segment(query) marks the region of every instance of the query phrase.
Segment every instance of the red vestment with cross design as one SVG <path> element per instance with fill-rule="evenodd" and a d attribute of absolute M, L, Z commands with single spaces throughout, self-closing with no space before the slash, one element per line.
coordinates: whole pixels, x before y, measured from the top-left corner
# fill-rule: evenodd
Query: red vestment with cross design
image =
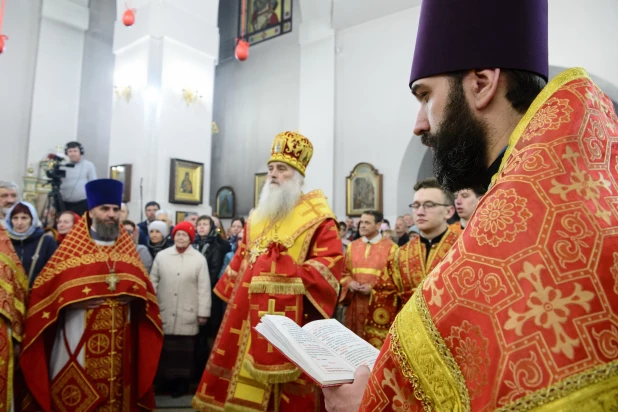
<path fill-rule="evenodd" d="M 155 376 L 163 339 L 157 299 L 133 242 L 122 228 L 114 246 L 99 246 L 90 237 L 88 219 L 84 218 L 69 233 L 36 280 L 30 297 L 25 330 L 24 346 L 20 362 L 29 391 L 23 406 L 23 410 L 64 411 L 89 411 L 100 410 L 123 411 L 153 410 L 155 406 L 152 383 Z M 76 347 L 69 347 L 64 326 L 72 304 L 90 299 L 103 299 L 104 303 L 99 308 L 82 311 L 85 327 Z M 50 380 L 51 346 L 55 339 L 66 346 L 69 359 L 61 370 Z"/>
<path fill-rule="evenodd" d="M 247 411 L 302 411 L 318 410 L 322 407 L 319 388 L 304 374 L 253 330 L 262 315 L 268 313 L 285 315 L 301 325 L 311 321 L 332 316 L 336 305 L 343 261 L 341 241 L 338 236 L 337 224 L 321 190 L 303 195 L 293 211 L 276 226 L 250 220 L 246 225 L 244 237 L 232 261 L 214 290 L 228 305 L 208 363 L 193 401 L 193 407 L 198 410 L 220 410 L 227 409 Z"/>
<path fill-rule="evenodd" d="M 397 317 L 371 375 L 362 402 L 361 411 L 389 411 L 393 409 L 466 411 L 565 410 L 613 410 L 618 408 L 618 158 L 618 120 L 611 100 L 598 89 L 582 69 L 570 69 L 555 77 L 535 100 L 514 131 L 500 168 L 489 191 L 481 200 L 467 227 L 445 258 L 429 275 Z"/>

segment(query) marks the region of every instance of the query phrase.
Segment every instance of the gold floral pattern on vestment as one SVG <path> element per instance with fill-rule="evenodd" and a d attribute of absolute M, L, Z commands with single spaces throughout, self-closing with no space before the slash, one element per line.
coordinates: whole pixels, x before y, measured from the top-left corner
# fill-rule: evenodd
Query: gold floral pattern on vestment
<path fill-rule="evenodd" d="M 526 207 L 527 199 L 518 195 L 514 189 L 498 190 L 494 193 L 490 194 L 484 203 L 483 207 L 478 209 L 478 219 L 470 223 L 472 229 L 471 236 L 477 239 L 479 246 L 487 244 L 496 247 L 503 242 L 514 242 L 517 234 L 527 230 L 527 220 L 533 215 Z"/>
<path fill-rule="evenodd" d="M 523 272 L 516 276 L 521 280 L 526 280 L 532 284 L 534 291 L 530 293 L 526 304 L 529 309 L 522 314 L 509 307 L 509 319 L 504 325 L 504 330 L 515 330 L 517 335 L 523 336 L 522 328 L 529 319 L 534 319 L 535 324 L 547 329 L 551 329 L 555 334 L 556 344 L 550 349 L 555 353 L 562 353 L 570 359 L 574 358 L 574 347 L 580 346 L 580 339 L 569 336 L 563 325 L 568 319 L 569 305 L 577 305 L 590 312 L 590 301 L 595 297 L 594 293 L 583 289 L 580 283 L 574 283 L 574 292 L 569 296 L 563 297 L 561 290 L 543 284 L 541 272 L 546 268 L 542 265 L 534 265 L 525 261 Z"/>
<path fill-rule="evenodd" d="M 542 108 L 535 113 L 522 137 L 524 141 L 530 140 L 535 137 L 543 135 L 547 130 L 557 130 L 561 124 L 568 123 L 570 120 L 570 114 L 574 111 L 569 105 L 569 99 L 560 99 L 553 97 L 548 100 Z"/>

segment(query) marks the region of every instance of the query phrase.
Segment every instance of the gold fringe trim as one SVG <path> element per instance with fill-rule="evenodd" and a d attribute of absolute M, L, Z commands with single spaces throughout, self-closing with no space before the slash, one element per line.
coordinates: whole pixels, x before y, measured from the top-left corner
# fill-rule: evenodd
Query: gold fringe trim
<path fill-rule="evenodd" d="M 243 362 L 243 366 L 252 376 L 256 381 L 264 384 L 285 383 L 293 381 L 299 378 L 302 373 L 302 371 L 296 367 L 290 370 L 278 371 L 266 371 L 257 369 L 249 359 L 245 359 Z"/>
<path fill-rule="evenodd" d="M 192 408 L 198 411 L 205 412 L 223 412 L 225 408 L 218 407 L 214 405 L 205 402 L 198 398 L 198 396 L 197 395 L 193 397 L 192 404 Z"/>
<path fill-rule="evenodd" d="M 249 293 L 262 293 L 273 294 L 296 295 L 304 295 L 306 290 L 301 278 L 282 278 L 266 276 L 258 276 L 253 278 L 252 279 L 249 288 Z"/>

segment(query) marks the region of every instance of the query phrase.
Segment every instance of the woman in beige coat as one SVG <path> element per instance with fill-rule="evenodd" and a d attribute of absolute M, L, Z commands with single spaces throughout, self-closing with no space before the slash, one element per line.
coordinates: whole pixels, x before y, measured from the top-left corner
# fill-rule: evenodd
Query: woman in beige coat
<path fill-rule="evenodd" d="M 176 225 L 172 233 L 174 246 L 159 252 L 154 261 L 150 275 L 151 280 L 158 297 L 165 338 L 158 371 L 158 380 L 163 383 L 165 392 L 171 392 L 173 397 L 180 397 L 188 392 L 194 357 L 195 338 L 201 325 L 206 324 L 211 312 L 211 290 L 207 262 L 203 255 L 190 246 L 195 239 L 195 228 L 191 222 L 185 221 Z"/>

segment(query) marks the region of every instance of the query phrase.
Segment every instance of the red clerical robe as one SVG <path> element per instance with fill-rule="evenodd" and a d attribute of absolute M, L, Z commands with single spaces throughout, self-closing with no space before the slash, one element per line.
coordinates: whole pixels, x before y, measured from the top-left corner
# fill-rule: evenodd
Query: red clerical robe
<path fill-rule="evenodd" d="M 488 193 L 482 198 L 469 224 L 454 246 L 398 315 L 374 368 L 362 401 L 362 411 L 389 411 L 393 409 L 451 411 L 509 411 L 524 410 L 547 411 L 609 411 L 618 409 L 618 122 L 611 100 L 596 87 L 583 69 L 570 69 L 555 77 L 538 96 L 513 132 L 501 166 Z"/>
<path fill-rule="evenodd" d="M 449 228 L 443 235 L 439 242 L 432 245 L 428 256 L 426 245 L 417 237 L 398 249 L 394 260 L 389 261 L 388 276 L 384 276 L 375 284 L 369 307 L 369 313 L 365 327 L 366 340 L 380 349 L 397 314 L 408 301 L 418 286 L 444 257 L 454 244 L 461 232 L 454 232 Z"/>
<path fill-rule="evenodd" d="M 14 406 L 13 390 L 15 385 L 14 374 L 15 367 L 14 360 L 14 343 L 21 342 L 23 337 L 23 324 L 25 317 L 25 308 L 28 285 L 26 275 L 18 257 L 6 232 L 0 228 L 0 412 L 10 412 Z M 14 403 L 19 406 L 19 401 Z"/>
<path fill-rule="evenodd" d="M 338 235 L 338 225 L 322 191 L 314 191 L 303 195 L 294 209 L 287 217 L 275 224 L 249 221 L 245 229 L 245 235 L 233 259 L 215 288 L 215 293 L 228 303 L 225 315 L 193 403 L 194 408 L 201 411 L 220 410 L 245 411 L 304 411 L 319 410 L 322 402 L 317 402 L 321 393 L 308 377 L 271 346 L 253 329 L 264 314 L 286 315 L 300 325 L 319 319 L 331 317 L 335 311 L 343 261 L 341 240 Z"/>
<path fill-rule="evenodd" d="M 346 253 L 344 267 L 344 275 L 341 281 L 343 287 L 340 300 L 346 307 L 344 325 L 365 340 L 365 324 L 368 318 L 370 301 L 375 293 L 374 289 L 370 295 L 352 292 L 348 288 L 350 281 L 356 281 L 361 284 L 370 284 L 373 289 L 380 279 L 387 279 L 392 277 L 387 268 L 392 267 L 391 263 L 395 258 L 398 246 L 387 237 L 383 237 L 376 243 L 367 242 L 361 237 L 349 245 Z"/>
<path fill-rule="evenodd" d="M 150 281 L 134 245 L 127 233 L 123 229 L 113 246 L 101 246 L 90 238 L 88 219 L 84 218 L 69 233 L 34 283 L 28 307 L 23 350 L 20 362 L 31 396 L 26 396 L 23 410 L 64 411 L 137 411 L 154 409 L 154 394 L 152 388 L 163 340 L 158 304 Z M 71 309 L 69 305 L 90 299 L 103 299 L 105 303 L 96 309 Z"/>

